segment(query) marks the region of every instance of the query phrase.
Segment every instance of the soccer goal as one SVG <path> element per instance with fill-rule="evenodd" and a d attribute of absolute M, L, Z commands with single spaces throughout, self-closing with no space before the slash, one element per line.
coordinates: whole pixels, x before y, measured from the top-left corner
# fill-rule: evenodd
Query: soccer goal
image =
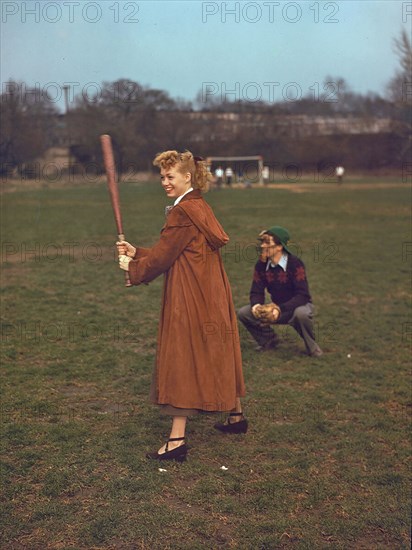
<path fill-rule="evenodd" d="M 208 167 L 212 173 L 215 168 L 220 167 L 224 170 L 230 167 L 233 171 L 235 179 L 239 182 L 252 183 L 256 182 L 263 185 L 263 157 L 259 155 L 260 156 L 233 156 L 223 157 L 211 156 L 206 159 Z"/>

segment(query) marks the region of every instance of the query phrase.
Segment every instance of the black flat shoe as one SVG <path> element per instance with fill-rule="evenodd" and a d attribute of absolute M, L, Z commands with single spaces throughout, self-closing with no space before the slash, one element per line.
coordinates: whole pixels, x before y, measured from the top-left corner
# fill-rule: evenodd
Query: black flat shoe
<path fill-rule="evenodd" d="M 188 446 L 185 444 L 179 446 L 169 451 L 168 448 L 168 443 L 171 441 L 182 441 L 186 438 L 182 437 L 180 438 L 170 438 L 166 444 L 165 452 L 160 454 L 157 452 L 146 453 L 146 457 L 150 459 L 161 460 L 175 460 L 181 462 L 185 461 L 188 449 Z"/>
<path fill-rule="evenodd" d="M 229 417 L 225 423 L 219 422 L 214 425 L 214 428 L 224 433 L 246 433 L 248 428 L 248 423 L 247 419 L 243 418 L 239 421 L 235 422 L 230 422 L 230 417 L 237 416 L 243 416 L 242 414 L 236 413 L 229 413 Z"/>

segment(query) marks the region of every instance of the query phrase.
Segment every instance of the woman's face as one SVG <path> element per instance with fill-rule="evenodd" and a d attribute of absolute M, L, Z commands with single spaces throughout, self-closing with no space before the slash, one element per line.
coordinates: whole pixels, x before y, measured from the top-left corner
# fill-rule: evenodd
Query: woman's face
<path fill-rule="evenodd" d="M 177 165 L 168 168 L 160 170 L 161 178 L 161 182 L 162 186 L 166 193 L 169 198 L 175 199 L 184 194 L 191 186 L 191 177 L 190 173 L 182 174 L 178 169 Z"/>

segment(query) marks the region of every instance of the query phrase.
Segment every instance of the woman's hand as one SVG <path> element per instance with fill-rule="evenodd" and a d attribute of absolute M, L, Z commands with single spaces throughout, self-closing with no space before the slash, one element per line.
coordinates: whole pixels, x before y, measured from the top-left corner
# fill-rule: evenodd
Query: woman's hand
<path fill-rule="evenodd" d="M 130 258 L 134 257 L 136 253 L 136 248 L 126 241 L 117 241 L 116 244 L 119 257 L 120 256 L 126 256 Z"/>
<path fill-rule="evenodd" d="M 127 271 L 129 271 L 129 264 L 131 260 L 133 259 L 125 255 L 120 255 L 118 259 L 120 269 Z"/>

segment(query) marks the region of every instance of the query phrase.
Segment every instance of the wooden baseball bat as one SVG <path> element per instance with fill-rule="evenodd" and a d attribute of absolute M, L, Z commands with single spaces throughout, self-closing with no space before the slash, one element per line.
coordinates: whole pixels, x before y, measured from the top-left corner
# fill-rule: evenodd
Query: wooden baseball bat
<path fill-rule="evenodd" d="M 100 136 L 105 169 L 107 177 L 107 183 L 117 230 L 118 236 L 118 240 L 121 241 L 125 240 L 123 229 L 120 205 L 118 186 L 116 180 L 116 175 L 114 158 L 112 144 L 110 135 L 105 134 Z M 129 287 L 132 286 L 130 280 L 128 272 L 125 270 L 125 286 Z"/>

